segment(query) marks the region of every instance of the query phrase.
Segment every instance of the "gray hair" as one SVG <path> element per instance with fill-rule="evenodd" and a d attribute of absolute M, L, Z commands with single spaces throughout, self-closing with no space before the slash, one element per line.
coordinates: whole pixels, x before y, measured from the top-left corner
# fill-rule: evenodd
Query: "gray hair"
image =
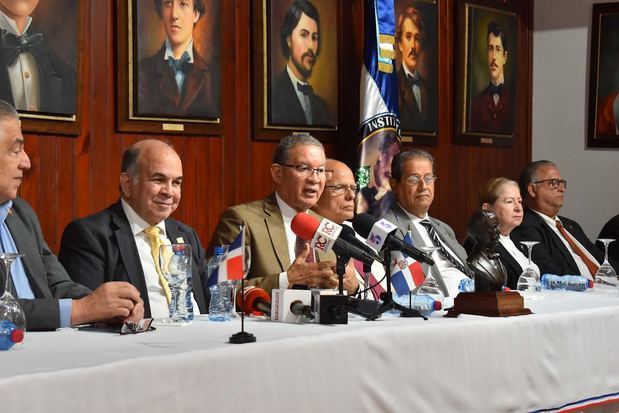
<path fill-rule="evenodd" d="M 11 120 L 19 119 L 19 115 L 15 108 L 10 104 L 4 100 L 0 99 L 0 121 Z"/>
<path fill-rule="evenodd" d="M 394 156 L 391 165 L 391 170 L 392 178 L 399 182 L 401 178 L 402 174 L 402 168 L 405 162 L 411 159 L 423 159 L 428 160 L 431 164 L 434 172 L 434 159 L 431 154 L 423 150 L 417 149 L 403 151 Z"/>
<path fill-rule="evenodd" d="M 538 169 L 543 166 L 550 166 L 556 168 L 556 164 L 550 161 L 546 160 L 541 160 L 535 161 L 527 165 L 520 175 L 519 180 L 519 185 L 522 198 L 528 197 L 528 188 L 529 184 L 533 183 L 537 178 L 536 174 Z"/>
<path fill-rule="evenodd" d="M 301 133 L 289 135 L 281 139 L 276 148 L 273 158 L 273 163 L 278 164 L 283 164 L 288 162 L 291 150 L 296 146 L 305 145 L 310 145 L 319 147 L 324 153 L 324 148 L 321 142 L 308 133 Z"/>

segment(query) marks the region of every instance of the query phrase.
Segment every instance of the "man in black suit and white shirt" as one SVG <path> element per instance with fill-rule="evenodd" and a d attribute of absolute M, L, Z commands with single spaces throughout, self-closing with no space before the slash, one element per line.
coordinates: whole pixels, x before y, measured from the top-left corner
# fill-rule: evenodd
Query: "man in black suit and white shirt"
<path fill-rule="evenodd" d="M 548 273 L 560 275 L 577 274 L 592 278 L 603 259 L 603 252 L 596 247 L 587 237 L 578 223 L 558 214 L 564 203 L 564 197 L 567 185 L 556 165 L 548 160 L 543 160 L 530 163 L 521 174 L 519 182 L 521 193 L 525 198 L 526 208 L 522 224 L 514 229 L 511 235 L 514 242 L 527 241 L 535 241 L 540 242 L 532 248 L 532 260 L 539 266 L 541 274 Z M 616 268 L 616 263 L 610 262 Z"/>
<path fill-rule="evenodd" d="M 205 252 L 195 231 L 186 225 L 169 217 L 177 207 L 181 199 L 182 165 L 179 155 L 169 144 L 155 139 L 147 139 L 136 143 L 126 150 L 122 159 L 120 179 L 121 199 L 102 211 L 88 217 L 71 222 L 64 231 L 59 257 L 72 279 L 92 288 L 109 281 L 128 281 L 138 289 L 144 302 L 144 311 L 147 317 L 168 318 L 170 297 L 167 282 L 159 270 L 155 258 L 156 244 L 179 243 L 191 243 L 193 264 L 192 279 L 194 301 L 202 314 L 207 312 L 208 304 L 203 287 L 208 276 Z"/>
<path fill-rule="evenodd" d="M 390 185 L 398 203 L 382 217 L 399 227 L 401 238 L 410 230 L 412 236 L 413 246 L 419 248 L 425 246 L 436 246 L 441 248 L 432 254 L 435 264 L 431 268 L 431 272 L 445 296 L 453 297 L 458 294 L 460 281 L 472 274 L 466 263 L 467 256 L 463 247 L 457 242 L 454 231 L 449 225 L 428 215 L 428 211 L 433 201 L 436 177 L 433 167 L 434 160 L 430 153 L 420 150 L 411 150 L 401 152 L 395 156 L 392 163 Z M 428 274 L 425 263 L 424 270 Z"/>
<path fill-rule="evenodd" d="M 314 93 L 309 81 L 315 63 L 320 53 L 320 41 L 319 37 L 320 23 L 318 12 L 314 5 L 308 0 L 295 0 L 287 12 L 282 25 L 280 36 L 280 44 L 282 52 L 287 59 L 287 66 L 280 74 L 276 76 L 271 86 L 271 100 L 270 121 L 277 124 L 300 125 L 330 125 L 331 121 L 325 101 Z"/>
<path fill-rule="evenodd" d="M 88 322 L 105 321 L 113 319 L 137 321 L 142 318 L 144 309 L 138 291 L 128 283 L 108 283 L 101 286 L 94 291 L 72 281 L 44 240 L 37 216 L 29 204 L 17 196 L 24 172 L 30 169 L 30 160 L 24 149 L 24 141 L 17 112 L 11 105 L 0 99 L 0 252 L 25 254 L 13 263 L 9 285 L 24 311 L 28 330 L 49 330 Z M 0 268 L 0 285 L 4 286 L 6 278 L 4 268 Z"/>

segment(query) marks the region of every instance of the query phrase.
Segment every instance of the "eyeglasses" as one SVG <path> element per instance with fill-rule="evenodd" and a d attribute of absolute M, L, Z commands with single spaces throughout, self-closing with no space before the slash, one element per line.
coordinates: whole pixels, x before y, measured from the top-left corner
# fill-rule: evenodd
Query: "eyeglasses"
<path fill-rule="evenodd" d="M 405 181 L 412 185 L 416 185 L 420 183 L 421 179 L 422 180 L 428 185 L 436 181 L 439 178 L 435 175 L 432 174 L 430 175 L 431 174 L 421 177 L 417 175 L 412 175 L 406 178 Z"/>
<path fill-rule="evenodd" d="M 344 184 L 340 184 L 338 185 L 325 185 L 325 188 L 329 188 L 334 196 L 339 196 L 343 194 L 348 190 L 349 190 L 355 194 L 355 195 L 358 194 L 360 189 L 359 186 L 352 184 L 348 185 Z"/>
<path fill-rule="evenodd" d="M 567 181 L 562 179 L 558 179 L 554 178 L 555 179 L 548 179 L 536 181 L 531 182 L 534 184 L 538 184 L 541 183 L 548 182 L 551 188 L 553 189 L 557 189 L 560 184 L 565 190 L 567 186 Z"/>
<path fill-rule="evenodd" d="M 333 172 L 334 171 L 329 169 L 323 168 L 313 168 L 307 165 L 302 164 L 300 165 L 292 165 L 290 164 L 276 163 L 281 166 L 285 166 L 290 168 L 294 168 L 300 176 L 304 177 L 308 177 L 314 174 L 314 173 L 318 175 L 318 177 L 323 177 L 330 178 Z"/>

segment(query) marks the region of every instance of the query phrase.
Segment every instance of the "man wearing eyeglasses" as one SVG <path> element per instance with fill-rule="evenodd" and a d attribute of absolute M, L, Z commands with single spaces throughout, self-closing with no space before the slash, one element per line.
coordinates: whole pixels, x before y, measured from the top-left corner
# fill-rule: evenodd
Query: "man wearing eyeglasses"
<path fill-rule="evenodd" d="M 434 246 L 440 248 L 432 253 L 435 263 L 430 269 L 432 275 L 446 297 L 453 297 L 458 294 L 460 281 L 470 276 L 471 272 L 466 263 L 467 254 L 464 249 L 457 241 L 453 229 L 447 224 L 428 215 L 428 211 L 433 201 L 436 181 L 437 177 L 434 173 L 434 160 L 431 154 L 422 150 L 411 150 L 401 152 L 395 156 L 392 163 L 390 184 L 397 202 L 395 206 L 382 217 L 399 227 L 400 236 L 403 237 L 410 230 L 413 246 L 420 248 L 424 246 Z M 423 271 L 428 274 L 426 263 Z"/>
<path fill-rule="evenodd" d="M 558 214 L 564 203 L 564 198 L 567 184 L 555 164 L 546 160 L 531 162 L 521 173 L 519 182 L 521 193 L 527 206 L 522 223 L 512 231 L 511 237 L 517 245 L 521 241 L 536 241 L 540 243 L 532 247 L 532 260 L 539 266 L 541 274 L 548 273 L 560 275 L 571 274 L 579 274 L 592 279 L 604 257 L 603 253 L 588 239 L 580 225 L 574 221 Z M 616 263 L 610 262 L 616 268 Z"/>
<path fill-rule="evenodd" d="M 296 237 L 291 228 L 291 221 L 298 212 L 308 212 L 318 201 L 323 191 L 326 179 L 332 173 L 325 168 L 326 159 L 323 146 L 320 142 L 308 134 L 288 135 L 280 141 L 275 151 L 271 168 L 271 174 L 275 191 L 264 199 L 234 206 L 224 211 L 209 244 L 208 253 L 212 254 L 216 246 L 230 244 L 238 234 L 240 224 L 246 224 L 245 242 L 251 249 L 251 264 L 247 278 L 250 284 L 263 288 L 269 292 L 274 288 L 290 288 L 297 286 L 328 288 L 335 288 L 338 284 L 334 274 L 335 262 L 328 257 L 311 250 L 309 245 Z M 317 219 L 322 218 L 310 211 Z"/>

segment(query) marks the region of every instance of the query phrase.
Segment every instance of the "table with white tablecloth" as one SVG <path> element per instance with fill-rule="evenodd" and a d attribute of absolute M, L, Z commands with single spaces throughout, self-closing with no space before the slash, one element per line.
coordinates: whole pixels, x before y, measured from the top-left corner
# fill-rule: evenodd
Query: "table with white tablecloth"
<path fill-rule="evenodd" d="M 347 325 L 285 324 L 258 318 L 246 319 L 245 328 L 257 337 L 257 343 L 238 345 L 227 343 L 229 336 L 240 330 L 240 322 L 216 323 L 201 315 L 188 327 L 157 327 L 156 331 L 134 335 L 121 335 L 65 329 L 54 332 L 28 332 L 24 343 L 0 354 L 0 412 L 178 412 L 182 411 L 295 412 L 337 411 L 342 412 L 456 411 L 461 412 L 498 411 L 530 411 L 574 406 L 578 403 L 601 403 L 619 399 L 619 294 L 597 290 L 583 293 L 546 292 L 542 300 L 524 302 L 535 314 L 508 318 L 491 318 L 463 315 L 455 319 L 444 318 L 437 312 L 427 320 L 386 315 L 373 323 L 352 315 Z"/>

